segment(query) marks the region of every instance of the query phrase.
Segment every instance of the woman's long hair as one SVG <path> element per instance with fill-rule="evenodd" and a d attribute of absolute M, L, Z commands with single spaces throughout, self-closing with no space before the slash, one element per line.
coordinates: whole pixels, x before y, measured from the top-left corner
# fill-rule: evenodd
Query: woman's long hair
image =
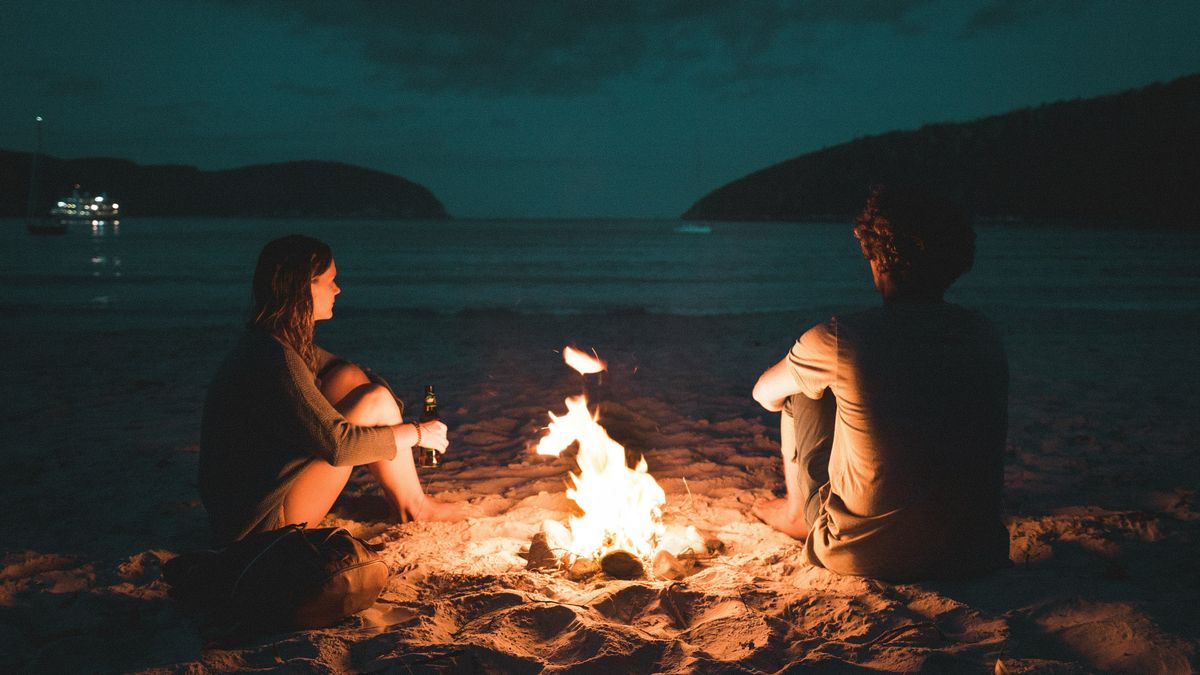
<path fill-rule="evenodd" d="M 250 324 L 266 331 L 295 350 L 315 373 L 317 364 L 316 351 L 313 345 L 314 324 L 311 285 L 313 279 L 326 271 L 334 259 L 329 245 L 316 239 L 301 235 L 289 235 L 272 241 L 265 245 L 258 258 L 253 280 L 253 313 Z"/>

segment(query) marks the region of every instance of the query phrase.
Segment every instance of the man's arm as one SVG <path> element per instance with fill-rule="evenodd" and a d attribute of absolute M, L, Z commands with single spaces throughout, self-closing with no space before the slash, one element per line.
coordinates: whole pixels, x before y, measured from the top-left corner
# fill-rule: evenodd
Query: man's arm
<path fill-rule="evenodd" d="M 766 409 L 773 412 L 780 411 L 786 398 L 794 394 L 802 393 L 802 388 L 789 370 L 788 358 L 784 358 L 764 372 L 757 381 L 752 394 L 755 400 Z"/>
<path fill-rule="evenodd" d="M 837 358 L 836 317 L 812 327 L 799 338 L 787 356 L 762 374 L 755 385 L 752 395 L 765 409 L 773 412 L 782 410 L 784 403 L 789 396 L 802 394 L 814 400 L 822 397 L 826 388 L 832 386 L 836 378 Z"/>

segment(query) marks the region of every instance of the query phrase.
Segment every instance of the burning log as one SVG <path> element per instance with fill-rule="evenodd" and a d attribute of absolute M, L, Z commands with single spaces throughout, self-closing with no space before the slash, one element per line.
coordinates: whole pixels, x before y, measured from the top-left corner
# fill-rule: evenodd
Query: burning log
<path fill-rule="evenodd" d="M 593 558 L 576 558 L 567 569 L 567 574 L 572 580 L 581 581 L 591 578 L 600 571 L 599 565 Z"/>
<path fill-rule="evenodd" d="M 684 566 L 679 559 L 668 551 L 664 550 L 660 550 L 654 557 L 652 565 L 652 572 L 654 577 L 673 581 L 682 579 L 689 574 L 689 569 Z M 695 562 L 694 556 L 691 562 Z"/>
<path fill-rule="evenodd" d="M 526 570 L 547 570 L 556 568 L 559 564 L 558 557 L 551 551 L 545 532 L 538 532 L 532 539 L 528 550 L 518 553 L 527 560 Z"/>
<path fill-rule="evenodd" d="M 707 561 L 725 552 L 725 544 L 714 536 L 701 534 L 692 525 L 685 528 L 671 527 L 652 556 L 649 563 L 627 551 L 619 549 L 608 552 L 597 561 L 594 557 L 578 556 L 563 547 L 564 537 L 571 536 L 565 527 L 553 521 L 545 521 L 543 530 L 532 537 L 529 547 L 521 550 L 518 554 L 527 561 L 526 570 L 552 572 L 559 571 L 574 581 L 584 581 L 602 572 L 615 579 L 630 580 L 643 578 L 674 581 L 682 579 L 696 572 Z"/>
<path fill-rule="evenodd" d="M 618 579 L 629 580 L 640 578 L 645 575 L 645 568 L 641 560 L 625 550 L 614 550 L 603 556 L 600 561 L 600 568 L 608 575 Z"/>

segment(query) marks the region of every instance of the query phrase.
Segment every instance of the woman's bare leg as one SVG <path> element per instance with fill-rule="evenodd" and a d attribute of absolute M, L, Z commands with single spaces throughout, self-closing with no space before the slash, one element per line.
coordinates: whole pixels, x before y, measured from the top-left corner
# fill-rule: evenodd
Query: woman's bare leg
<path fill-rule="evenodd" d="M 372 383 L 362 370 L 351 363 L 336 369 L 327 375 L 322 383 L 322 392 L 349 422 L 363 426 L 392 426 L 403 422 L 401 411 L 390 391 L 384 386 Z M 466 516 L 461 506 L 437 501 L 425 496 L 409 448 L 399 448 L 394 459 L 375 462 L 367 465 L 383 490 L 386 497 L 402 521 L 457 520 Z M 285 516 L 289 522 L 304 522 L 290 519 L 292 513 L 310 515 L 324 507 L 314 522 L 324 517 L 349 478 L 351 467 L 333 467 L 322 461 L 316 461 L 306 468 L 285 501 Z M 294 511 L 288 511 L 288 503 L 295 503 Z M 327 469 L 344 470 L 344 474 L 331 471 Z M 312 507 L 300 507 L 301 502 Z"/>
<path fill-rule="evenodd" d="M 285 524 L 304 524 L 315 525 L 323 519 L 347 483 L 353 466 L 334 466 L 323 460 L 317 458 L 303 469 L 285 497 L 283 505 L 283 517 Z M 339 377 L 326 379 L 321 392 L 336 405 L 345 399 L 348 408 L 357 406 L 358 414 L 364 417 L 369 413 L 375 413 L 376 405 L 369 405 L 367 390 L 355 391 L 369 381 L 360 369 L 355 368 L 356 372 L 340 372 Z"/>
<path fill-rule="evenodd" d="M 367 465 L 382 488 L 402 522 L 417 521 L 442 521 L 461 520 L 467 516 L 461 505 L 442 502 L 425 495 L 419 481 L 412 454 L 408 449 L 401 449 L 394 459 L 375 462 Z"/>
<path fill-rule="evenodd" d="M 347 483 L 353 466 L 333 466 L 321 459 L 316 459 L 306 466 L 295 481 L 285 497 L 283 505 L 283 514 L 284 524 L 299 524 L 306 523 L 310 526 L 315 526 L 324 518 Z"/>
<path fill-rule="evenodd" d="M 443 521 L 460 520 L 466 517 L 466 512 L 461 505 L 441 502 L 425 495 L 409 448 L 399 448 L 393 460 L 382 460 L 367 465 L 381 487 L 401 522 L 418 521 Z M 350 422 L 366 426 L 389 426 L 402 423 L 402 415 L 390 391 L 384 386 L 373 384 L 363 384 L 348 393 L 336 406 Z"/>

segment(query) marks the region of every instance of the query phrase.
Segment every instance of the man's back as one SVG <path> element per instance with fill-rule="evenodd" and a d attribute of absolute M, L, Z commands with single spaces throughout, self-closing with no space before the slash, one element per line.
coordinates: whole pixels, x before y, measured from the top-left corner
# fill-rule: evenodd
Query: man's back
<path fill-rule="evenodd" d="M 794 374 L 811 397 L 816 387 L 829 387 L 838 400 L 827 492 L 804 551 L 810 561 L 842 573 L 896 579 L 968 574 L 995 568 L 1007 560 L 1007 535 L 999 521 L 1007 414 L 1007 365 L 1001 341 L 993 326 L 978 313 L 951 304 L 893 302 L 871 310 L 837 317 L 809 331 L 798 341 L 789 358 Z"/>

